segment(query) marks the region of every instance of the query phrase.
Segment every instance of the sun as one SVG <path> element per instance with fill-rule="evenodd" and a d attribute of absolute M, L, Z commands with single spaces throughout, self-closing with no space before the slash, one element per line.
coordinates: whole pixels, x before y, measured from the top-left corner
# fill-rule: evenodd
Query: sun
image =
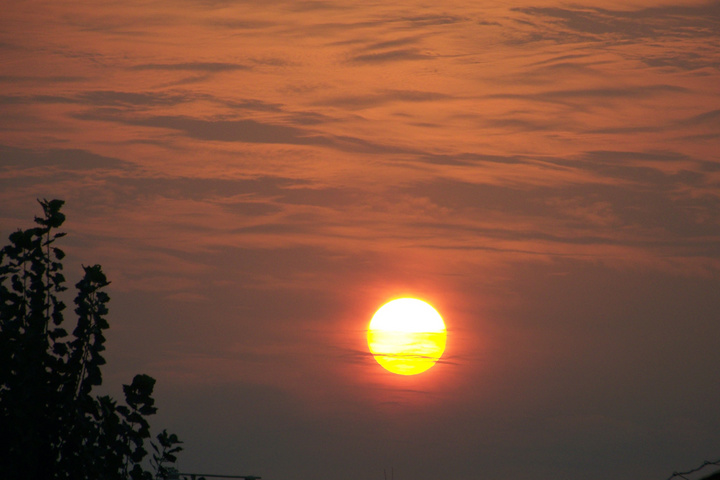
<path fill-rule="evenodd" d="M 403 375 L 415 375 L 430 369 L 439 359 L 445 350 L 447 333 L 445 324 L 439 313 L 430 305 L 424 301 L 412 298 L 399 298 L 391 301 L 382 306 L 371 319 L 367 334 L 369 350 L 380 365 L 392 373 Z"/>

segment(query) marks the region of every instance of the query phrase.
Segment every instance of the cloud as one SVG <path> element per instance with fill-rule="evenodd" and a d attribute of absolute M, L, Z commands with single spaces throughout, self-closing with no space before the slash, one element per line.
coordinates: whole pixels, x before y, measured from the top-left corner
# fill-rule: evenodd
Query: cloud
<path fill-rule="evenodd" d="M 683 126 L 703 126 L 720 127 L 720 109 L 715 109 L 682 120 L 678 122 L 678 125 Z"/>
<path fill-rule="evenodd" d="M 250 70 L 251 67 L 241 64 L 217 62 L 186 62 L 184 63 L 155 63 L 134 65 L 128 68 L 135 70 L 150 70 L 173 71 L 189 71 L 196 72 L 217 73 L 221 72 Z"/>
<path fill-rule="evenodd" d="M 687 138 L 701 138 L 706 137 L 710 139 L 717 138 L 717 129 L 720 124 L 720 110 L 713 110 L 677 120 L 671 120 L 658 125 L 621 126 L 617 127 L 592 130 L 587 133 L 627 135 L 631 135 L 639 133 L 648 132 L 655 133 L 671 131 L 688 127 L 699 129 L 705 127 L 711 131 L 708 134 L 696 133 Z"/>
<path fill-rule="evenodd" d="M 544 186 L 495 185 L 445 178 L 436 178 L 403 188 L 403 192 L 417 198 L 425 198 L 439 208 L 447 211 L 446 219 L 414 223 L 415 228 L 437 232 L 448 231 L 453 233 L 434 233 L 430 237 L 453 239 L 455 245 L 483 244 L 482 237 L 511 241 L 539 240 L 556 244 L 597 245 L 619 245 L 649 249 L 666 249 L 684 257 L 694 248 L 708 256 L 720 255 L 720 248 L 712 239 L 720 235 L 720 224 L 712 219 L 715 211 L 720 210 L 720 196 L 707 193 L 712 187 L 705 165 L 683 155 L 670 152 L 635 152 L 593 151 L 571 159 L 543 158 L 543 162 L 553 164 L 576 171 L 584 181 Z M 491 243 L 488 247 L 497 248 L 497 244 Z M 446 220 L 456 218 L 457 222 Z"/>
<path fill-rule="evenodd" d="M 427 14 L 423 15 L 418 15 L 399 18 L 402 21 L 408 22 L 415 27 L 423 27 L 439 25 L 447 25 L 457 23 L 465 20 L 465 17 L 443 14 Z"/>
<path fill-rule="evenodd" d="M 296 127 L 263 123 L 248 119 L 240 120 L 204 120 L 183 116 L 160 116 L 138 117 L 108 114 L 102 111 L 94 111 L 77 115 L 76 117 L 88 120 L 99 120 L 123 123 L 125 124 L 170 129 L 182 132 L 191 138 L 213 141 L 259 143 L 308 145 L 327 144 L 327 140 L 317 136 L 313 136 L 310 132 Z"/>
<path fill-rule="evenodd" d="M 198 201 L 211 199 L 217 201 L 230 200 L 230 205 L 237 209 L 240 205 L 249 205 L 254 212 L 258 212 L 259 207 L 249 200 L 268 200 L 285 195 L 289 187 L 299 188 L 308 183 L 301 180 L 282 177 L 263 176 L 263 177 L 229 179 L 225 178 L 206 178 L 168 177 L 129 177 L 117 178 L 112 181 L 112 185 L 132 196 L 139 196 L 158 195 L 166 198 L 181 199 L 188 199 Z"/>
<path fill-rule="evenodd" d="M 105 189 L 121 192 L 126 198 L 144 198 L 155 196 L 176 200 L 189 200 L 197 202 L 210 202 L 221 207 L 226 212 L 246 216 L 258 217 L 281 213 L 286 206 L 312 206 L 324 209 L 335 209 L 352 205 L 360 201 L 359 192 L 349 188 L 328 187 L 314 184 L 306 180 L 277 176 L 260 176 L 249 178 L 194 178 L 178 176 L 146 177 L 126 175 L 106 179 Z M 252 229 L 271 229 L 284 228 L 278 225 L 265 224 L 260 226 L 245 227 Z M 297 218 L 292 220 L 284 219 L 289 224 L 308 223 Z"/>
<path fill-rule="evenodd" d="M 61 75 L 39 76 L 11 75 L 0 75 L 0 83 L 25 84 L 41 84 L 64 83 L 72 83 L 86 80 L 86 77 L 78 76 L 65 76 Z"/>
<path fill-rule="evenodd" d="M 275 26 L 279 23 L 265 20 L 244 20 L 229 18 L 215 18 L 206 22 L 210 25 L 223 27 L 235 30 L 256 30 Z"/>
<path fill-rule="evenodd" d="M 412 44 L 418 43 L 422 38 L 421 36 L 413 36 L 409 37 L 406 37 L 378 42 L 372 43 L 367 46 L 363 49 L 368 51 L 386 49 L 393 47 L 397 47 Z"/>
<path fill-rule="evenodd" d="M 313 0 L 306 0 L 302 2 L 290 2 L 289 6 L 290 10 L 297 12 L 313 12 L 323 10 L 341 10 L 346 8 L 340 5 L 336 2 Z"/>
<path fill-rule="evenodd" d="M 328 105 L 337 107 L 356 108 L 367 108 L 395 102 L 409 102 L 413 103 L 439 101 L 453 99 L 452 95 L 436 92 L 409 90 L 386 90 L 381 92 L 373 94 L 363 95 L 339 96 L 327 98 L 315 103 L 319 105 Z"/>
<path fill-rule="evenodd" d="M 554 56 L 553 57 L 535 62 L 530 64 L 530 66 L 543 66 L 549 64 L 554 64 L 558 62 L 564 62 L 568 60 L 572 60 L 584 58 L 588 58 L 589 54 L 568 54 L 564 55 Z"/>
<path fill-rule="evenodd" d="M 0 104 L 5 105 L 18 105 L 38 103 L 39 104 L 68 103 L 68 104 L 77 103 L 77 100 L 67 97 L 52 95 L 0 95 Z"/>
<path fill-rule="evenodd" d="M 29 149 L 0 145 L 0 169 L 13 170 L 43 167 L 58 167 L 64 170 L 85 171 L 101 169 L 106 170 L 129 170 L 135 167 L 132 163 L 116 158 L 96 154 L 85 150 L 75 149 Z"/>
<path fill-rule="evenodd" d="M 712 32 L 720 26 L 720 2 L 714 1 L 702 5 L 680 6 L 662 6 L 623 11 L 598 8 L 578 8 L 574 9 L 555 7 L 519 7 L 512 10 L 526 14 L 535 19 L 553 19 L 557 24 L 571 32 L 600 39 L 608 36 L 627 39 L 656 38 L 673 36 L 686 37 L 691 30 L 695 36 L 712 36 Z"/>
<path fill-rule="evenodd" d="M 651 67 L 665 68 L 668 67 L 680 70 L 690 71 L 708 68 L 720 69 L 720 60 L 711 56 L 704 56 L 692 51 L 678 51 L 670 54 L 660 55 L 647 55 L 640 59 L 642 62 Z"/>
<path fill-rule="evenodd" d="M 566 103 L 570 101 L 584 103 L 583 100 L 594 99 L 603 99 L 607 100 L 614 99 L 618 100 L 648 98 L 669 94 L 686 93 L 691 93 L 687 88 L 673 85 L 664 85 L 631 86 L 573 89 L 554 90 L 537 93 L 521 94 L 490 94 L 485 98 L 512 99 L 531 100 L 536 101 L 556 103 Z"/>
<path fill-rule="evenodd" d="M 461 153 L 457 154 L 425 154 L 419 158 L 429 163 L 441 165 L 448 165 L 463 166 L 487 164 L 525 164 L 536 163 L 536 160 L 533 160 L 529 157 L 509 155 L 495 155 L 468 153 Z"/>
<path fill-rule="evenodd" d="M 195 100 L 197 97 L 187 94 L 174 94 L 159 92 L 146 93 L 103 90 L 93 90 L 66 96 L 54 95 L 10 95 L 0 96 L 0 104 L 12 105 L 17 104 L 76 104 L 119 107 L 124 106 L 143 106 L 150 107 L 175 105 Z"/>
<path fill-rule="evenodd" d="M 409 49 L 398 49 L 385 52 L 356 55 L 356 56 L 350 58 L 350 61 L 356 63 L 381 63 L 403 61 L 409 61 L 433 59 L 436 57 L 421 52 L 419 49 L 411 48 Z"/>
<path fill-rule="evenodd" d="M 128 115 L 122 111 L 110 109 L 98 109 L 73 115 L 73 117 L 84 120 L 94 120 L 114 122 L 129 125 L 163 128 L 181 132 L 190 138 L 208 141 L 298 145 L 313 145 L 333 148 L 343 151 L 374 153 L 419 153 L 414 148 L 382 144 L 355 137 L 340 135 L 328 135 L 293 126 L 265 123 L 249 119 L 234 120 L 216 119 L 205 120 L 184 116 L 153 116 L 145 117 Z M 311 116 L 306 118 L 290 114 L 289 121 L 304 124 L 318 123 L 322 116 Z"/>
<path fill-rule="evenodd" d="M 117 91 L 90 91 L 78 94 L 76 97 L 81 103 L 85 103 L 93 105 L 116 106 L 124 106 L 129 105 L 136 106 L 162 106 L 175 105 L 193 100 L 195 99 L 189 95 L 177 94 L 171 94 L 159 92 L 144 93 Z"/>

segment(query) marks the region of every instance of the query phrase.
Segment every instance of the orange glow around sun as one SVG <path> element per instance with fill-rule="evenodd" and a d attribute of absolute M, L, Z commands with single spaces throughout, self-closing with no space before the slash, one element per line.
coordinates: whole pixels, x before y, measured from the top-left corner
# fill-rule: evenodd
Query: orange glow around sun
<path fill-rule="evenodd" d="M 391 372 L 402 375 L 415 375 L 430 369 L 439 359 L 445 350 L 447 333 L 444 321 L 437 311 L 427 303 L 414 298 L 399 298 L 391 301 L 382 306 L 374 315 L 369 325 L 367 335 L 369 348 L 375 359 L 382 367 Z"/>

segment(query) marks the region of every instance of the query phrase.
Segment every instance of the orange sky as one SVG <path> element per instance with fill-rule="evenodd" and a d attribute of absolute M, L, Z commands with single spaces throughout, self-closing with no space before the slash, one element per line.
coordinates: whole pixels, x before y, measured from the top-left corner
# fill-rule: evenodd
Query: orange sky
<path fill-rule="evenodd" d="M 503 478 L 509 480 L 553 478 L 615 479 L 662 478 L 720 455 L 720 388 L 717 379 L 720 295 L 720 1 L 617 1 L 411 2 L 168 0 L 148 2 L 0 2 L 0 234 L 30 225 L 38 197 L 66 199 L 68 274 L 78 276 L 79 264 L 101 263 L 113 284 L 106 387 L 113 392 L 140 370 L 158 378 L 159 427 L 167 425 L 187 441 L 180 470 L 261 475 L 266 479 L 373 479 L 392 467 L 399 480 Z M 367 353 L 364 331 L 375 309 L 399 295 L 420 296 L 436 306 L 449 326 L 445 361 L 419 377 L 401 378 L 382 371 Z"/>

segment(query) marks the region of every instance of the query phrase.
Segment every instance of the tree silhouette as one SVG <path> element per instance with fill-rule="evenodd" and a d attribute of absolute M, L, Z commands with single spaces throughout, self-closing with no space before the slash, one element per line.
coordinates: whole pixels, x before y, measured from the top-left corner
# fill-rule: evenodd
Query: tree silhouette
<path fill-rule="evenodd" d="M 0 478 L 7 480 L 96 479 L 119 480 L 149 480 L 167 476 L 166 465 L 175 462 L 175 453 L 181 450 L 178 436 L 163 431 L 152 442 L 147 417 L 157 412 L 152 395 L 155 379 L 146 375 L 136 375 L 130 385 L 123 385 L 125 404 L 121 405 L 108 396 L 92 396 L 92 389 L 102 383 L 101 366 L 106 363 L 101 353 L 105 350 L 103 331 L 109 327 L 105 318 L 109 296 L 103 290 L 109 283 L 100 265 L 83 267 L 85 276 L 76 284 L 77 294 L 74 300 L 77 321 L 71 334 L 65 329 L 64 312 L 67 306 L 59 296 L 65 291 L 62 260 L 66 254 L 54 244 L 66 234 L 55 231 L 65 222 L 61 200 L 40 201 L 44 215 L 34 219 L 38 226 L 9 235 L 10 243 L 0 250 Z M 147 442 L 155 450 L 150 460 L 154 472 L 146 470 Z"/>

